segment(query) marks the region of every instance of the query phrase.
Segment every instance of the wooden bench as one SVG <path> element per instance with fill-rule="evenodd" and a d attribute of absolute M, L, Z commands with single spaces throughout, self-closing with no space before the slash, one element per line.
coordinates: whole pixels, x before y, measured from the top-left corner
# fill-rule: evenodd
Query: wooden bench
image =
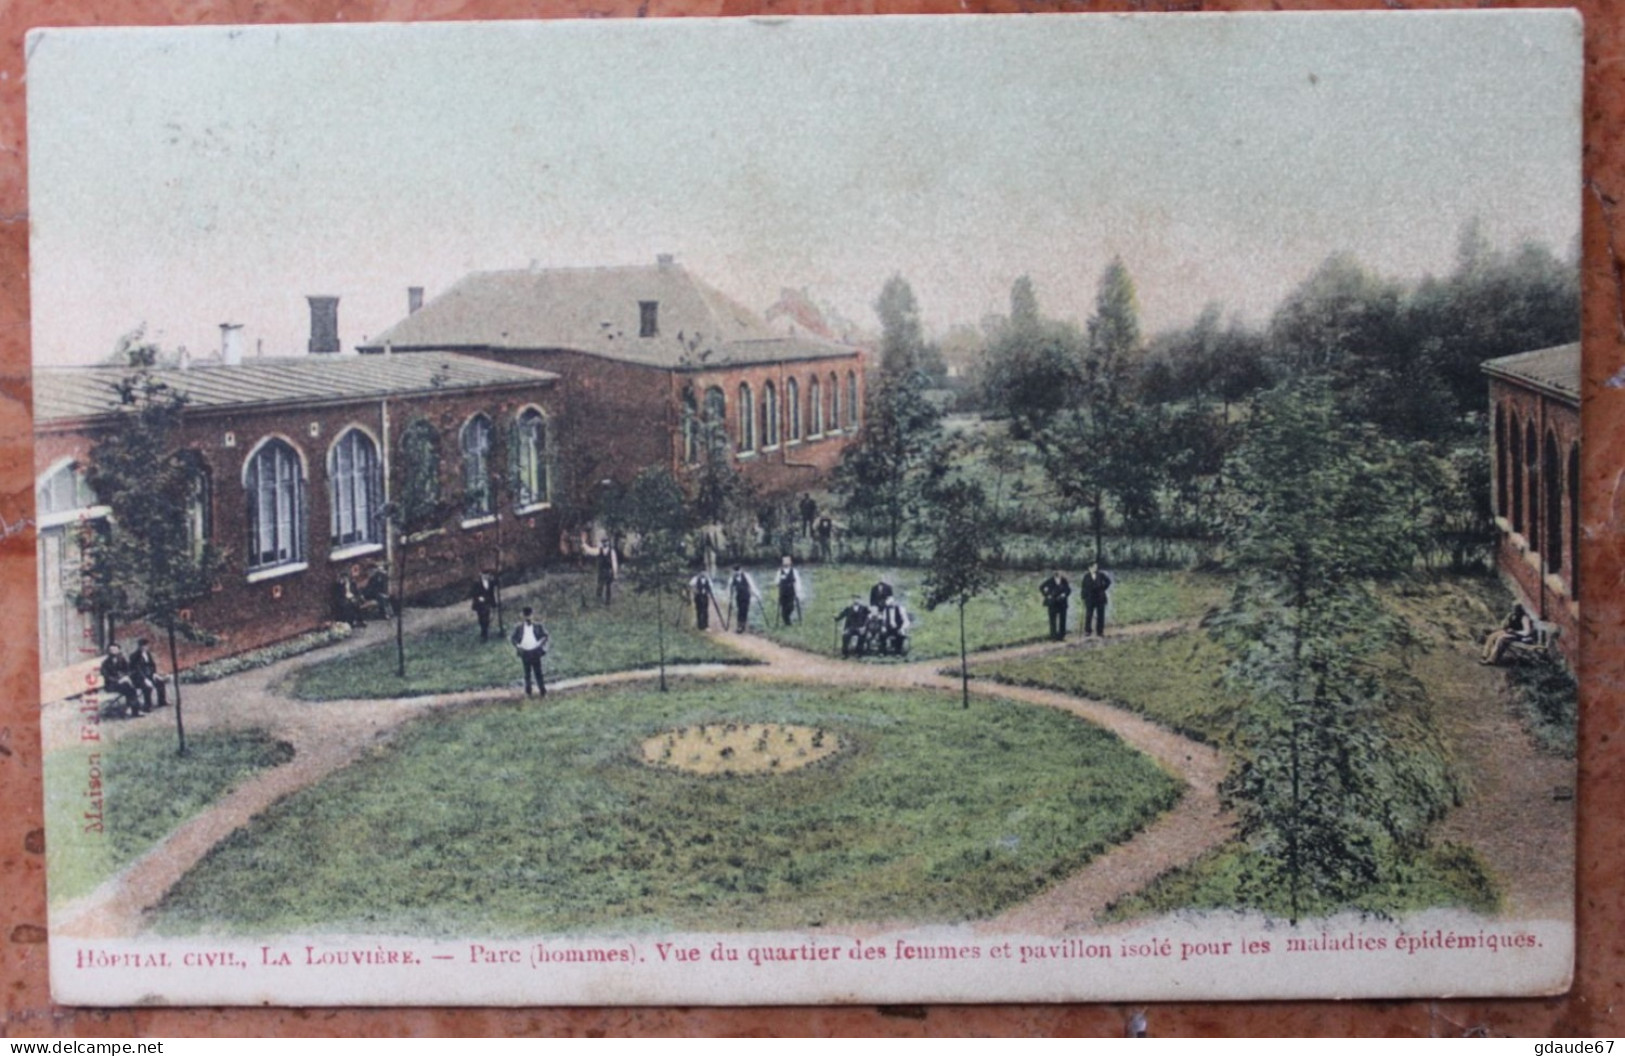
<path fill-rule="evenodd" d="M 1526 660 L 1549 660 L 1557 658 L 1557 642 L 1563 629 L 1560 625 L 1546 621 L 1533 621 L 1536 633 L 1535 641 L 1529 642 L 1510 642 L 1505 655 L 1507 659 Z"/>

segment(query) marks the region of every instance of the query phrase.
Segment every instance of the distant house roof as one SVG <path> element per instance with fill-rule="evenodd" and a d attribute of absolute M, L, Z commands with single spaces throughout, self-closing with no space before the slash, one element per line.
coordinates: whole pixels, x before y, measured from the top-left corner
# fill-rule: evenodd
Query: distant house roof
<path fill-rule="evenodd" d="M 1485 373 L 1546 394 L 1578 406 L 1580 395 L 1581 371 L 1581 347 L 1578 342 L 1489 360 L 1481 366 Z"/>
<path fill-rule="evenodd" d="M 474 272 L 374 339 L 364 349 L 376 352 L 388 344 L 398 351 L 475 349 L 571 350 L 637 364 L 668 369 L 850 356 L 856 348 L 809 335 L 790 337 L 672 261 L 656 265 Z M 645 323 L 652 323 L 655 333 L 644 337 Z"/>
<path fill-rule="evenodd" d="M 237 365 L 196 366 L 186 370 L 165 367 L 157 371 L 164 381 L 187 395 L 191 409 L 300 405 L 497 386 L 550 384 L 559 377 L 556 373 L 496 363 L 468 356 L 438 354 L 395 357 L 318 355 L 247 360 Z M 124 367 L 89 367 L 85 368 L 42 368 L 34 374 L 35 420 L 40 423 L 96 417 L 116 411 L 121 401 L 116 385 L 132 372 Z"/>

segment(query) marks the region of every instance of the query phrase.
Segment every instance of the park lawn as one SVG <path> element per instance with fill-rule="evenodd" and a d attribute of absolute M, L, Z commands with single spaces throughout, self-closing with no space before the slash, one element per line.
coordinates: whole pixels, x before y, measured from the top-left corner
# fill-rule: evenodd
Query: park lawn
<path fill-rule="evenodd" d="M 1052 689 L 1079 697 L 1114 702 L 1198 741 L 1221 746 L 1228 745 L 1247 700 L 1223 685 L 1228 653 L 1203 630 L 1195 629 L 1121 640 L 1101 648 L 1081 649 L 975 664 L 972 675 L 1010 684 Z"/>
<path fill-rule="evenodd" d="M 819 654 L 839 656 L 835 617 L 857 595 L 867 604 L 870 589 L 883 575 L 889 578 L 913 620 L 909 658 L 917 660 L 959 655 L 958 608 L 948 605 L 933 611 L 925 610 L 924 569 L 842 564 L 802 566 L 806 595 L 801 622 L 779 625 L 773 568 L 751 569 L 767 603 L 767 611 L 753 611 L 751 625 L 774 639 Z M 1108 611 L 1108 627 L 1198 616 L 1224 597 L 1223 581 L 1214 576 L 1188 572 L 1132 569 L 1113 573 L 1115 582 Z M 979 651 L 1044 640 L 1048 638 L 1048 617 L 1037 588 L 1048 573 L 1001 572 L 998 587 L 966 605 L 966 637 L 968 650 Z M 1082 622 L 1081 600 L 1075 593 L 1068 617 L 1072 634 Z"/>
<path fill-rule="evenodd" d="M 396 642 L 387 628 L 378 642 L 354 653 L 310 665 L 292 674 L 288 688 L 294 696 L 308 701 L 412 696 L 475 689 L 523 687 L 523 671 L 505 634 L 499 634 L 493 620 L 490 640 L 481 643 L 473 613 L 466 620 L 409 634 L 406 639 L 407 677 L 398 675 Z M 580 577 L 548 577 L 526 589 L 522 604 L 533 604 L 551 635 L 551 649 L 544 663 L 544 676 L 549 680 L 658 666 L 655 598 L 626 592 L 607 607 L 588 599 Z M 664 600 L 666 664 L 750 662 L 724 644 L 694 630 L 691 607 L 670 596 Z M 506 606 L 509 632 L 519 618 L 521 601 L 516 590 Z"/>
<path fill-rule="evenodd" d="M 952 694 L 679 680 L 672 692 L 607 687 L 439 713 L 421 719 L 356 764 L 278 804 L 217 847 L 172 890 L 158 909 L 157 926 L 164 933 L 270 934 L 319 930 L 439 935 L 805 928 L 852 921 L 946 922 L 985 918 L 1023 900 L 1128 837 L 1179 800 L 1180 782 L 1106 731 L 1053 709 L 989 703 L 962 710 Z M 842 739 L 841 752 L 793 772 L 757 776 L 702 776 L 643 764 L 642 741 L 679 727 L 729 722 L 800 724 Z"/>
<path fill-rule="evenodd" d="M 195 733 L 187 738 L 188 755 L 179 757 L 174 731 L 161 727 L 93 745 L 81 745 L 51 753 L 45 769 L 47 870 L 50 899 L 55 905 L 87 894 L 179 826 L 256 772 L 290 761 L 293 747 L 258 730 Z M 102 833 L 88 830 L 94 775 L 99 775 L 103 805 Z"/>

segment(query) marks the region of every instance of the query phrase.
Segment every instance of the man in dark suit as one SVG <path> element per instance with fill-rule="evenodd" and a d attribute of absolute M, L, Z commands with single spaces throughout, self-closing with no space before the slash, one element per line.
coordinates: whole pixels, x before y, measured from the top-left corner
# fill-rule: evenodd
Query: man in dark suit
<path fill-rule="evenodd" d="M 543 679 L 542 660 L 547 653 L 550 637 L 544 626 L 538 621 L 533 619 L 533 608 L 525 607 L 522 611 L 523 620 L 510 635 L 510 640 L 522 662 L 524 672 L 526 695 L 532 695 L 534 683 L 542 696 L 548 693 Z"/>
<path fill-rule="evenodd" d="M 696 627 L 702 631 L 708 630 L 710 610 L 715 606 L 713 584 L 708 574 L 703 570 L 689 581 L 695 613 Z"/>
<path fill-rule="evenodd" d="M 491 616 L 498 603 L 499 587 L 495 575 L 489 570 L 482 570 L 473 587 L 471 607 L 477 617 L 482 641 L 488 640 Z"/>
<path fill-rule="evenodd" d="M 107 654 L 100 666 L 103 692 L 118 693 L 126 714 L 133 716 L 141 713 L 140 697 L 131 672 L 129 662 L 118 643 L 109 644 Z"/>
<path fill-rule="evenodd" d="M 836 615 L 835 620 L 842 623 L 841 634 L 841 654 L 844 659 L 855 651 L 861 654 L 864 650 L 864 634 L 870 614 L 870 609 L 864 604 L 859 596 L 854 595 L 849 605 Z"/>
<path fill-rule="evenodd" d="M 138 639 L 137 647 L 128 659 L 132 681 L 141 694 L 145 712 L 153 710 L 155 697 L 157 707 L 167 707 L 167 681 L 158 674 L 158 665 L 149 645 L 149 640 L 143 637 Z"/>
<path fill-rule="evenodd" d="M 888 597 L 881 611 L 884 630 L 882 652 L 889 652 L 895 655 L 902 656 L 907 654 L 911 623 L 909 616 L 895 595 Z"/>
<path fill-rule="evenodd" d="M 1041 583 L 1040 591 L 1049 616 L 1049 633 L 1052 640 L 1063 640 L 1066 630 L 1069 601 L 1072 591 L 1071 584 L 1060 571 L 1056 569 L 1050 577 Z"/>
<path fill-rule="evenodd" d="M 1087 572 L 1082 579 L 1080 585 L 1085 607 L 1084 635 L 1094 634 L 1103 637 L 1105 616 L 1109 598 L 1108 593 L 1113 584 L 1112 578 L 1099 568 L 1098 563 L 1091 563 Z"/>
<path fill-rule="evenodd" d="M 735 565 L 729 583 L 729 588 L 732 598 L 736 622 L 734 627 L 738 633 L 745 633 L 748 627 L 748 621 L 752 598 L 760 598 L 760 594 L 752 577 L 741 566 Z"/>
<path fill-rule="evenodd" d="M 883 607 L 888 599 L 893 596 L 894 590 L 887 577 L 882 577 L 871 589 L 869 596 L 870 607 L 877 610 Z"/>

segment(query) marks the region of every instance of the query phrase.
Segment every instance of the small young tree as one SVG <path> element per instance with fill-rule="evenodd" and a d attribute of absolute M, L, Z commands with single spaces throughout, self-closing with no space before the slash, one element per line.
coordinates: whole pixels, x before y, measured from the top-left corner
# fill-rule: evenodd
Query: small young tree
<path fill-rule="evenodd" d="M 663 610 L 663 595 L 677 583 L 686 569 L 685 545 L 691 525 L 686 499 L 681 486 L 669 470 L 663 467 L 652 467 L 641 472 L 606 515 L 612 529 L 629 533 L 636 541 L 635 559 L 628 562 L 628 573 L 636 593 L 654 595 L 661 692 L 667 690 Z"/>
<path fill-rule="evenodd" d="M 187 402 L 186 395 L 164 382 L 155 371 L 156 349 L 148 344 L 128 349 L 131 373 L 116 384 L 120 401 L 114 425 L 102 433 L 91 449 L 86 478 L 101 504 L 109 508 L 110 531 L 96 543 L 89 571 L 91 593 L 106 613 L 145 621 L 166 634 L 174 685 L 173 699 L 179 754 L 187 754 L 178 663 L 177 635 L 191 641 L 210 641 L 210 635 L 190 620 L 190 608 L 209 593 L 222 558 L 210 542 L 188 530 L 190 509 L 207 488 L 201 465 L 193 454 L 176 446 Z"/>
<path fill-rule="evenodd" d="M 957 606 L 958 614 L 961 660 L 962 706 L 968 709 L 968 655 L 965 624 L 965 608 L 970 600 L 995 585 L 999 553 L 998 536 L 994 530 L 983 490 L 978 484 L 962 481 L 953 481 L 933 490 L 931 500 L 934 523 L 930 563 L 924 582 L 927 609 L 933 610 L 949 602 Z"/>
<path fill-rule="evenodd" d="M 409 549 L 417 541 L 440 525 L 450 512 L 443 499 L 440 478 L 440 433 L 428 419 L 416 418 L 407 425 L 401 436 L 394 501 L 382 507 L 379 511 L 387 530 L 393 534 L 391 550 L 394 558 L 395 618 L 398 677 L 406 677 L 406 656 L 404 648 L 404 604 L 407 591 Z"/>
<path fill-rule="evenodd" d="M 942 440 L 941 412 L 925 395 L 927 379 L 918 372 L 909 374 L 883 374 L 869 388 L 863 431 L 858 443 L 848 449 L 836 471 L 834 487 L 850 520 L 879 528 L 888 541 L 888 557 L 895 562 L 902 530 L 920 501 L 922 480 Z"/>

